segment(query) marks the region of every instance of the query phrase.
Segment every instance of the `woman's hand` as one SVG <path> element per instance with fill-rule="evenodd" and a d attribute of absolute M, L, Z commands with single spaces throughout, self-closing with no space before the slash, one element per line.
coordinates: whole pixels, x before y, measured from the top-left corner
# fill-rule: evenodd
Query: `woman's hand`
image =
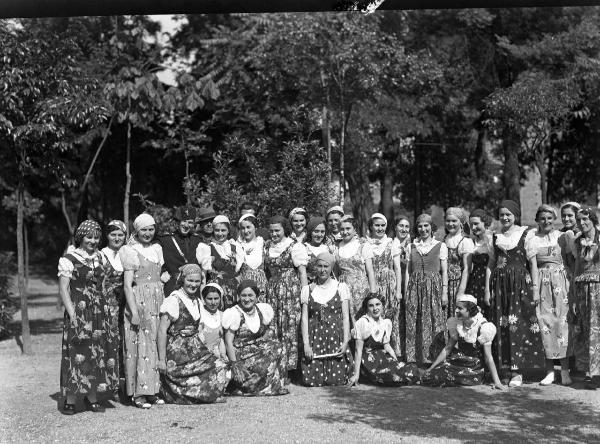
<path fill-rule="evenodd" d="M 359 381 L 358 383 L 359 377 L 358 375 L 352 375 L 354 376 L 350 377 L 347 383 L 348 388 L 352 388 L 350 387 L 355 386 L 358 387 L 359 385 Z"/>
<path fill-rule="evenodd" d="M 75 328 L 77 325 L 77 317 L 75 311 L 71 311 L 73 312 L 68 312 L 69 320 L 71 326 Z"/>
<path fill-rule="evenodd" d="M 337 356 L 343 356 L 346 352 L 348 347 L 348 343 L 343 343 L 340 347 L 337 352 Z"/>
<path fill-rule="evenodd" d="M 496 383 L 492 385 L 492 389 L 495 390 L 506 390 L 507 388 L 506 386 L 501 383 Z"/>
<path fill-rule="evenodd" d="M 309 344 L 305 344 L 307 345 L 304 345 L 304 354 L 307 360 L 312 360 L 314 355 L 313 352 L 312 348 Z"/>
<path fill-rule="evenodd" d="M 540 297 L 539 290 L 537 287 L 533 287 L 533 298 L 532 305 L 536 306 L 538 305 L 540 301 Z"/>
<path fill-rule="evenodd" d="M 166 362 L 163 360 L 159 360 L 157 364 L 157 366 L 159 373 L 164 374 L 166 373 L 167 367 Z"/>
<path fill-rule="evenodd" d="M 171 276 L 169 272 L 167 271 L 166 271 L 162 273 L 160 277 L 161 282 L 166 283 L 171 279 Z"/>

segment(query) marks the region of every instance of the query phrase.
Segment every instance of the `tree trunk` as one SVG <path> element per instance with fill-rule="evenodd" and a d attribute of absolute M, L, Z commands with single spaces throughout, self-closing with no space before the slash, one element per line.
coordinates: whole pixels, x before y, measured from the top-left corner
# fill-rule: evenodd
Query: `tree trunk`
<path fill-rule="evenodd" d="M 415 188 L 414 217 L 414 221 L 413 223 L 416 228 L 416 221 L 418 217 L 422 212 L 421 191 L 421 173 L 422 163 L 421 156 L 422 158 L 421 150 L 417 146 L 413 146 L 415 162 Z"/>
<path fill-rule="evenodd" d="M 356 217 L 358 228 L 357 233 L 362 236 L 366 235 L 367 233 L 368 224 L 367 223 L 373 211 L 373 207 L 372 198 L 369 185 L 369 180 L 365 172 L 358 170 L 353 170 L 348 176 L 348 180 L 351 200 L 352 202 L 352 214 Z M 351 163 L 355 165 L 357 163 L 353 162 Z"/>
<path fill-rule="evenodd" d="M 28 300 L 25 281 L 24 241 L 24 179 L 22 170 L 19 174 L 19 178 L 17 194 L 17 245 L 18 267 L 18 287 L 21 303 L 21 318 L 22 316 L 21 326 L 22 350 L 24 354 L 32 354 L 32 348 L 28 312 Z"/>
<path fill-rule="evenodd" d="M 25 289 L 28 290 L 29 278 L 29 240 L 27 224 L 26 222 L 23 223 L 24 237 L 24 269 L 25 285 Z"/>
<path fill-rule="evenodd" d="M 535 156 L 535 163 L 540 175 L 540 185 L 542 204 L 548 203 L 547 194 L 547 168 L 545 160 L 546 149 L 543 147 L 539 147 L 541 148 L 536 149 Z"/>
<path fill-rule="evenodd" d="M 345 198 L 345 174 L 344 155 L 345 133 L 345 122 L 346 122 L 344 110 L 342 106 L 341 114 L 342 128 L 341 126 L 340 149 L 339 161 L 340 163 L 340 183 L 339 204 L 343 209 Z"/>
<path fill-rule="evenodd" d="M 326 148 L 328 164 L 329 169 L 328 174 L 328 183 L 331 188 L 332 176 L 332 170 L 331 147 L 331 130 L 329 118 L 329 112 L 327 106 L 323 106 L 323 112 L 322 141 L 323 146 Z"/>
<path fill-rule="evenodd" d="M 518 203 L 520 203 L 520 171 L 518 157 L 518 148 L 513 145 L 513 139 L 506 139 L 503 141 L 504 161 L 504 167 L 503 178 L 505 190 L 505 198 L 513 200 Z"/>
<path fill-rule="evenodd" d="M 388 160 L 382 160 L 383 177 L 381 183 L 381 211 L 388 221 L 387 230 L 389 235 L 393 234 L 395 225 L 394 221 L 393 190 L 393 179 L 391 169 Z"/>
<path fill-rule="evenodd" d="M 127 226 L 129 226 L 129 204 L 131 181 L 131 173 L 130 169 L 131 157 L 131 124 L 128 119 L 127 126 L 127 133 L 126 156 L 126 163 L 125 167 L 126 179 L 124 199 L 123 207 L 124 221 Z"/>

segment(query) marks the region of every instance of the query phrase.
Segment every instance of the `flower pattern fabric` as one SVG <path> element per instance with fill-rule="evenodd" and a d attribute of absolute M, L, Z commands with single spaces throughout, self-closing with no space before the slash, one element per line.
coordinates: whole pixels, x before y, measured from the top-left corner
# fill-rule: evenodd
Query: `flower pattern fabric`
<path fill-rule="evenodd" d="M 288 369 L 293 370 L 298 368 L 299 361 L 298 348 L 300 331 L 301 313 L 300 294 L 301 290 L 299 277 L 292 259 L 292 242 L 279 257 L 270 257 L 268 253 L 271 241 L 266 241 L 264 249 L 265 265 L 269 279 L 267 285 L 266 300 L 274 309 L 275 316 L 274 321 L 277 336 L 284 348 L 285 359 Z"/>
<path fill-rule="evenodd" d="M 265 324 L 264 317 L 258 306 L 256 310 L 260 320 L 260 326 L 257 332 L 252 332 L 248 327 L 240 308 L 236 306 L 229 310 L 239 310 L 240 322 L 239 328 L 235 332 L 233 344 L 236 350 L 236 356 L 237 360 L 234 366 L 237 372 L 244 375 L 243 379 L 238 378 L 231 381 L 229 390 L 235 394 L 247 396 L 274 396 L 288 393 L 285 387 L 287 375 L 287 357 L 284 345 L 274 337 L 274 329 L 269 325 Z"/>
<path fill-rule="evenodd" d="M 212 259 L 211 267 L 207 272 L 207 283 L 215 283 L 221 286 L 224 292 L 221 299 L 220 310 L 224 310 L 235 305 L 238 301 L 236 291 L 238 283 L 237 276 L 237 246 L 231 243 L 231 255 L 228 257 L 221 256 L 211 241 L 210 248 L 210 252 Z"/>
<path fill-rule="evenodd" d="M 79 397 L 96 393 L 99 398 L 111 397 L 118 388 L 119 379 L 117 362 L 118 358 L 116 340 L 111 333 L 111 321 L 109 308 L 102 292 L 102 283 L 104 276 L 104 269 L 98 255 L 84 264 L 71 254 L 67 254 L 63 259 L 71 262 L 73 267 L 70 278 L 70 295 L 74 307 L 76 319 L 74 326 L 66 310 L 64 316 L 60 378 L 61 393 L 63 397 L 70 396 Z"/>
<path fill-rule="evenodd" d="M 527 266 L 527 260 L 525 242 L 528 230 L 523 230 L 516 246 L 507 250 L 498 246 L 496 235 L 494 235 L 494 253 L 497 260 L 490 279 L 490 290 L 494 303 L 495 317 L 498 321 L 499 333 L 497 337 L 496 349 L 500 367 L 503 371 L 544 367 L 544 354 L 540 334 L 532 331 L 532 325 L 538 322 L 535 307 L 533 303 L 532 282 Z"/>
<path fill-rule="evenodd" d="M 349 258 L 345 258 L 340 255 L 338 247 L 335 254 L 336 258 L 335 268 L 338 281 L 347 284 L 349 288 L 351 296 L 350 310 L 352 323 L 362 315 L 361 310 L 362 301 L 369 291 L 369 284 L 366 272 L 365 261 L 362 252 L 364 246 L 366 242 L 362 237 L 359 241 L 359 246 L 355 254 Z"/>
<path fill-rule="evenodd" d="M 161 394 L 167 403 L 185 404 L 212 403 L 222 396 L 230 380 L 231 373 L 226 362 L 215 355 L 214 351 L 205 344 L 202 327 L 202 317 L 195 320 L 181 299 L 179 299 L 179 316 L 169 327 L 167 334 L 167 346 L 166 353 L 167 367 L 166 371 L 161 377 Z"/>

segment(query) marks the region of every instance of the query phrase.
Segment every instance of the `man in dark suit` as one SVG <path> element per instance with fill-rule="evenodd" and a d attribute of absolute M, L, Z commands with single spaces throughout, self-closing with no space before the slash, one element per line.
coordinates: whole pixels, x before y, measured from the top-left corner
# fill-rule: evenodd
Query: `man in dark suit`
<path fill-rule="evenodd" d="M 171 235 L 167 235 L 159 237 L 159 242 L 163 250 L 164 264 L 162 269 L 164 280 L 168 278 L 164 286 L 165 297 L 176 289 L 176 283 L 180 267 L 191 262 L 197 264 L 196 253 L 196 248 L 202 239 L 194 234 L 194 228 L 196 216 L 196 208 L 191 206 L 184 206 L 175 209 L 174 218 L 178 223 L 176 232 Z"/>

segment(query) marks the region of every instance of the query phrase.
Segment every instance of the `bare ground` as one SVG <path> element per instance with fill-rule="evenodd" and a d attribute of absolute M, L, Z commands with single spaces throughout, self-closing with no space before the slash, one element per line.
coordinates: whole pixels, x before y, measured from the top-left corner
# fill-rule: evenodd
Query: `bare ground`
<path fill-rule="evenodd" d="M 62 312 L 56 308 L 56 281 L 35 275 L 30 284 L 30 309 L 34 355 L 24 357 L 15 338 L 0 342 L 0 442 L 130 442 L 169 441 L 182 442 L 434 442 L 600 442 L 600 391 L 583 391 L 580 383 L 568 388 L 557 385 L 546 387 L 530 384 L 503 392 L 493 391 L 488 387 L 435 389 L 422 387 L 384 388 L 362 385 L 359 389 L 333 388 L 308 388 L 292 385 L 290 395 L 272 398 L 228 398 L 225 404 L 193 406 L 156 406 L 146 412 L 127 405 L 115 403 L 103 413 L 83 412 L 71 417 L 64 416 L 57 410 Z M 18 312 L 15 321 L 21 320 Z"/>

